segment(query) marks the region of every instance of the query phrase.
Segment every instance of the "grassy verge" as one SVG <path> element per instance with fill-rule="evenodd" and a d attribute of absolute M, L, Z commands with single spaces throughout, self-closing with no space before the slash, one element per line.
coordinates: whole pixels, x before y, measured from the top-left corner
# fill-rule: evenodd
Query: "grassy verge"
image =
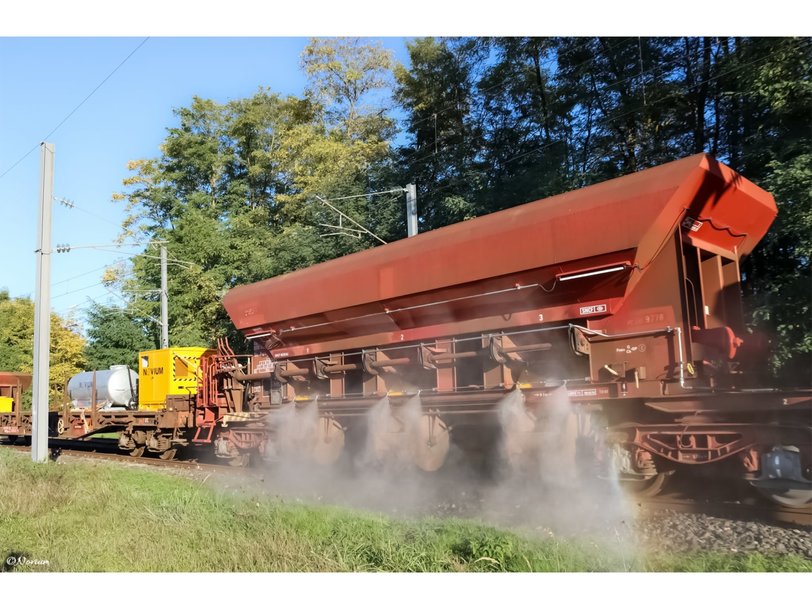
<path fill-rule="evenodd" d="M 173 475 L 110 464 L 32 464 L 26 455 L 0 448 L 0 558 L 24 555 L 29 561 L 46 560 L 48 564 L 25 563 L 17 570 L 40 571 L 427 571 L 697 571 L 811 571 L 812 564 L 796 556 L 726 555 L 659 556 L 655 558 L 633 557 L 611 549 L 554 540 L 538 540 L 467 521 L 450 519 L 396 520 L 383 516 L 339 508 L 314 507 L 263 498 L 228 495 L 195 481 Z"/>

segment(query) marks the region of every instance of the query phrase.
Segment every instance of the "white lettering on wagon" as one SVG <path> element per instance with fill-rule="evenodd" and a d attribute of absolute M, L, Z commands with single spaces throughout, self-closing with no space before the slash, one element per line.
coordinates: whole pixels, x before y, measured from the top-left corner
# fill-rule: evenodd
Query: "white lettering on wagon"
<path fill-rule="evenodd" d="M 587 315 L 607 312 L 607 304 L 599 304 L 595 305 L 583 307 L 580 308 L 580 315 Z"/>
<path fill-rule="evenodd" d="M 253 361 L 252 371 L 255 373 L 265 373 L 272 372 L 274 368 L 273 362 L 267 358 L 255 358 Z"/>

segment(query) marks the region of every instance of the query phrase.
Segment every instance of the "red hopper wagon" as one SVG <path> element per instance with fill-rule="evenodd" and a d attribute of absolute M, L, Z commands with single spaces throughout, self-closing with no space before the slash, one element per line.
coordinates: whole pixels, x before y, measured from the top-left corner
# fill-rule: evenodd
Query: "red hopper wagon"
<path fill-rule="evenodd" d="M 441 468 L 451 443 L 469 452 L 480 452 L 496 442 L 510 462 L 524 465 L 543 457 L 562 400 L 568 413 L 558 435 L 573 436 L 572 446 L 554 445 L 563 452 L 577 446 L 577 461 L 600 451 L 623 481 L 647 492 L 656 492 L 670 473 L 722 463 L 778 502 L 803 505 L 812 498 L 810 392 L 752 388 L 753 368 L 762 365 L 763 349 L 744 327 L 738 262 L 758 245 L 778 213 L 772 196 L 708 155 L 700 154 L 575 191 L 498 212 L 250 285 L 235 287 L 222 300 L 236 327 L 255 343 L 255 355 L 241 362 L 224 351 L 210 369 L 211 376 L 227 377 L 246 392 L 246 409 L 285 408 L 308 425 L 271 424 L 271 430 L 225 439 L 224 452 L 258 448 L 276 454 L 292 449 L 324 463 L 338 459 L 346 449 L 345 434 L 363 433 L 379 459 L 406 456 L 425 471 Z M 380 410 L 385 424 L 370 424 Z M 505 402 L 520 403 L 506 414 Z M 294 428 L 295 442 L 284 438 Z"/>

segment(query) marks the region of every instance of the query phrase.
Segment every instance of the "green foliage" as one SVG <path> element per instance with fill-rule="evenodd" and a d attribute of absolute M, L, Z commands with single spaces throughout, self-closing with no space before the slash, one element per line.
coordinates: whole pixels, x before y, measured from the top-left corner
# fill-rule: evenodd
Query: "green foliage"
<path fill-rule="evenodd" d="M 487 571 L 500 571 L 515 570 L 510 568 L 517 558 L 512 540 L 503 536 L 483 533 L 475 537 L 469 538 L 454 546 L 454 550 L 461 559 L 470 565 L 477 565 L 479 569 Z M 520 566 L 519 570 L 523 570 Z"/>
<path fill-rule="evenodd" d="M 303 53 L 302 65 L 310 80 L 306 98 L 282 97 L 264 88 L 249 98 L 222 103 L 195 97 L 190 106 L 174 111 L 178 124 L 169 129 L 159 158 L 131 162 L 132 176 L 125 180 L 125 190 L 113 199 L 126 202 L 128 215 L 123 236 L 164 240 L 170 257 L 169 288 L 170 343 L 176 345 L 211 345 L 216 337 L 228 336 L 237 348 L 245 348 L 222 309 L 220 298 L 233 285 L 253 282 L 372 246 L 372 238 L 321 237 L 321 224 L 337 224 L 336 215 L 318 203 L 317 197 L 347 196 L 382 189 L 379 180 L 384 178 L 393 123 L 381 106 L 380 92 L 390 77 L 391 57 L 377 45 L 362 44 L 357 40 L 312 40 Z M 156 333 L 145 320 L 159 317 L 159 297 L 154 291 L 161 284 L 157 249 L 151 248 L 134 260 L 132 277 L 115 282 L 123 293 L 138 294 L 127 307 L 144 328 L 145 338 Z M 338 207 L 356 220 L 390 235 L 391 211 L 378 215 L 375 201 L 362 198 L 342 202 Z M 107 345 L 121 344 L 118 338 L 109 336 L 101 319 L 91 319 L 94 338 Z"/>
<path fill-rule="evenodd" d="M 771 41 L 756 39 L 738 47 L 741 51 L 730 60 L 738 63 L 759 61 L 753 69 L 741 70 L 737 84 L 745 93 L 738 101 L 741 123 L 748 136 L 742 143 L 740 153 L 749 175 L 775 196 L 779 211 L 776 223 L 758 248 L 743 265 L 748 310 L 752 312 L 753 327 L 772 338 L 772 368 L 787 384 L 812 383 L 812 274 L 809 267 L 812 254 L 812 119 L 808 108 L 812 107 L 812 51 L 791 40 Z"/>
<path fill-rule="evenodd" d="M 362 44 L 361 39 L 332 38 L 328 39 L 312 39 L 302 53 L 302 65 L 309 78 L 308 92 L 325 111 L 325 117 L 332 123 L 341 126 L 350 138 L 372 145 L 391 129 L 391 122 L 376 106 L 364 107 L 364 101 L 371 93 L 390 88 L 392 62 L 391 52 L 384 50 L 380 44 Z"/>
<path fill-rule="evenodd" d="M 103 370 L 117 364 L 125 364 L 136 370 L 138 369 L 137 355 L 139 351 L 158 348 L 157 342 L 150 338 L 151 327 L 142 320 L 135 319 L 132 315 L 116 307 L 107 307 L 100 305 L 93 305 L 87 313 L 88 329 L 87 335 L 88 341 L 85 347 L 85 353 L 88 369 L 95 370 Z"/>
<path fill-rule="evenodd" d="M 482 190 L 485 176 L 479 154 L 485 144 L 476 106 L 477 67 L 483 64 L 483 53 L 476 41 L 421 38 L 408 45 L 411 67 L 398 66 L 396 70 L 397 85 L 396 98 L 407 111 L 406 128 L 411 140 L 410 144 L 399 151 L 398 163 L 402 170 L 402 183 L 414 182 L 418 188 L 420 231 L 430 230 L 488 210 L 475 206 L 476 194 Z"/>
<path fill-rule="evenodd" d="M 7 291 L 3 289 L 0 293 L 0 370 L 27 373 L 31 373 L 33 368 L 34 304 L 30 299 L 24 298 L 10 299 Z M 75 330 L 75 324 L 52 313 L 50 332 L 50 361 L 49 396 L 52 403 L 62 400 L 65 385 L 69 378 L 83 369 L 86 363 L 83 350 L 85 341 Z"/>

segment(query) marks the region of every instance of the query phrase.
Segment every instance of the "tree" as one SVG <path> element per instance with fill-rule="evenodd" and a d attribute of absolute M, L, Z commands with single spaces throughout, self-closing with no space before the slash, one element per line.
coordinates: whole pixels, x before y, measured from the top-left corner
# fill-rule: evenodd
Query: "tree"
<path fill-rule="evenodd" d="M 130 166 L 133 174 L 114 198 L 128 204 L 124 235 L 165 242 L 169 255 L 169 343 L 211 345 L 216 337 L 227 336 L 237 348 L 246 348 L 219 304 L 223 293 L 233 286 L 271 277 L 374 245 L 370 238 L 320 238 L 320 225 L 336 223 L 336 216 L 318 203 L 317 197 L 340 197 L 378 190 L 386 178 L 393 124 L 378 96 L 389 72 L 390 58 L 379 46 L 339 39 L 311 42 L 303 54 L 303 66 L 310 78 L 306 98 L 284 97 L 262 88 L 255 95 L 223 104 L 195 97 L 189 107 L 176 109 L 177 124 L 169 129 L 159 158 L 134 161 Z M 159 316 L 160 271 L 156 249 L 149 248 L 133 260 L 132 274 L 114 282 L 121 294 L 130 294 L 128 308 L 141 321 Z M 342 210 L 363 224 L 374 225 L 377 217 L 379 230 L 392 233 L 388 206 L 379 211 L 380 200 L 361 198 L 341 201 Z M 94 339 L 105 345 L 118 345 L 119 336 L 108 336 L 101 316 L 91 320 Z M 143 323 L 145 335 L 151 324 Z"/>
<path fill-rule="evenodd" d="M 393 96 L 404 115 L 402 146 L 391 147 L 397 129 L 388 112 L 391 58 L 380 46 L 353 39 L 311 40 L 301 58 L 309 83 L 304 97 L 282 97 L 264 88 L 251 97 L 222 104 L 198 98 L 176 112 L 177 124 L 169 129 L 159 158 L 135 161 L 123 194 L 131 214 L 125 228 L 139 237 L 165 240 L 173 262 L 170 278 L 170 340 L 208 344 L 216 336 L 237 336 L 218 302 L 222 294 L 234 285 L 256 281 L 376 245 L 371 237 L 320 237 L 323 224 L 335 224 L 336 216 L 318 203 L 318 197 L 333 198 L 343 211 L 389 241 L 405 236 L 402 196 L 342 198 L 417 183 L 421 231 L 430 229 L 706 151 L 777 195 L 780 217 L 762 245 L 742 264 L 744 289 L 754 328 L 771 332 L 776 337 L 773 369 L 795 379 L 809 371 L 812 328 L 809 315 L 810 197 L 809 151 L 812 143 L 809 40 L 714 37 L 516 38 L 420 38 L 408 44 L 411 66 L 396 66 Z M 158 315 L 159 269 L 154 249 L 135 259 L 132 279 L 117 285 L 136 294 L 129 306 L 142 321 Z"/>
<path fill-rule="evenodd" d="M 103 370 L 117 364 L 125 364 L 136 370 L 138 369 L 137 355 L 139 351 L 157 348 L 159 346 L 155 338 L 155 332 L 150 328 L 146 328 L 143 320 L 134 319 L 127 311 L 120 308 L 93 304 L 87 314 L 88 329 L 87 334 L 88 341 L 85 347 L 85 353 L 88 369 Z"/>
<path fill-rule="evenodd" d="M 405 128 L 412 140 L 399 150 L 398 162 L 402 167 L 402 182 L 415 182 L 418 189 L 420 231 L 429 230 L 479 215 L 485 210 L 477 209 L 476 198 L 482 187 L 480 153 L 484 146 L 483 134 L 476 118 L 479 107 L 476 96 L 477 68 L 481 62 L 481 49 L 474 40 L 422 38 L 408 44 L 411 67 L 397 66 L 396 71 L 397 84 L 396 97 L 406 112 Z"/>
<path fill-rule="evenodd" d="M 24 373 L 32 373 L 33 367 L 34 304 L 29 298 L 10 298 L 7 290 L 1 290 L 0 295 L 0 369 Z M 65 386 L 70 377 L 84 369 L 86 363 L 83 351 L 85 341 L 75 330 L 75 324 L 52 313 L 51 323 L 49 398 L 52 403 L 63 400 Z"/>
<path fill-rule="evenodd" d="M 759 246 L 742 266 L 747 307 L 752 313 L 753 326 L 773 337 L 772 367 L 787 383 L 812 383 L 812 273 L 809 268 L 812 257 L 812 117 L 812 44 L 794 39 L 745 39 L 735 43 L 736 52 L 726 70 L 734 80 L 726 83 L 738 99 L 734 105 L 746 136 L 736 143 L 745 174 L 771 192 L 778 203 L 779 213 L 775 224 Z"/>
<path fill-rule="evenodd" d="M 382 103 L 373 104 L 369 99 L 372 95 L 390 89 L 393 63 L 391 52 L 384 49 L 380 44 L 363 44 L 359 38 L 332 38 L 328 39 L 312 39 L 302 53 L 302 66 L 308 77 L 307 95 L 323 110 L 323 119 L 327 125 L 341 127 L 349 138 L 367 141 L 375 140 L 383 133 L 391 129 L 392 122 L 385 114 L 385 109 Z"/>

